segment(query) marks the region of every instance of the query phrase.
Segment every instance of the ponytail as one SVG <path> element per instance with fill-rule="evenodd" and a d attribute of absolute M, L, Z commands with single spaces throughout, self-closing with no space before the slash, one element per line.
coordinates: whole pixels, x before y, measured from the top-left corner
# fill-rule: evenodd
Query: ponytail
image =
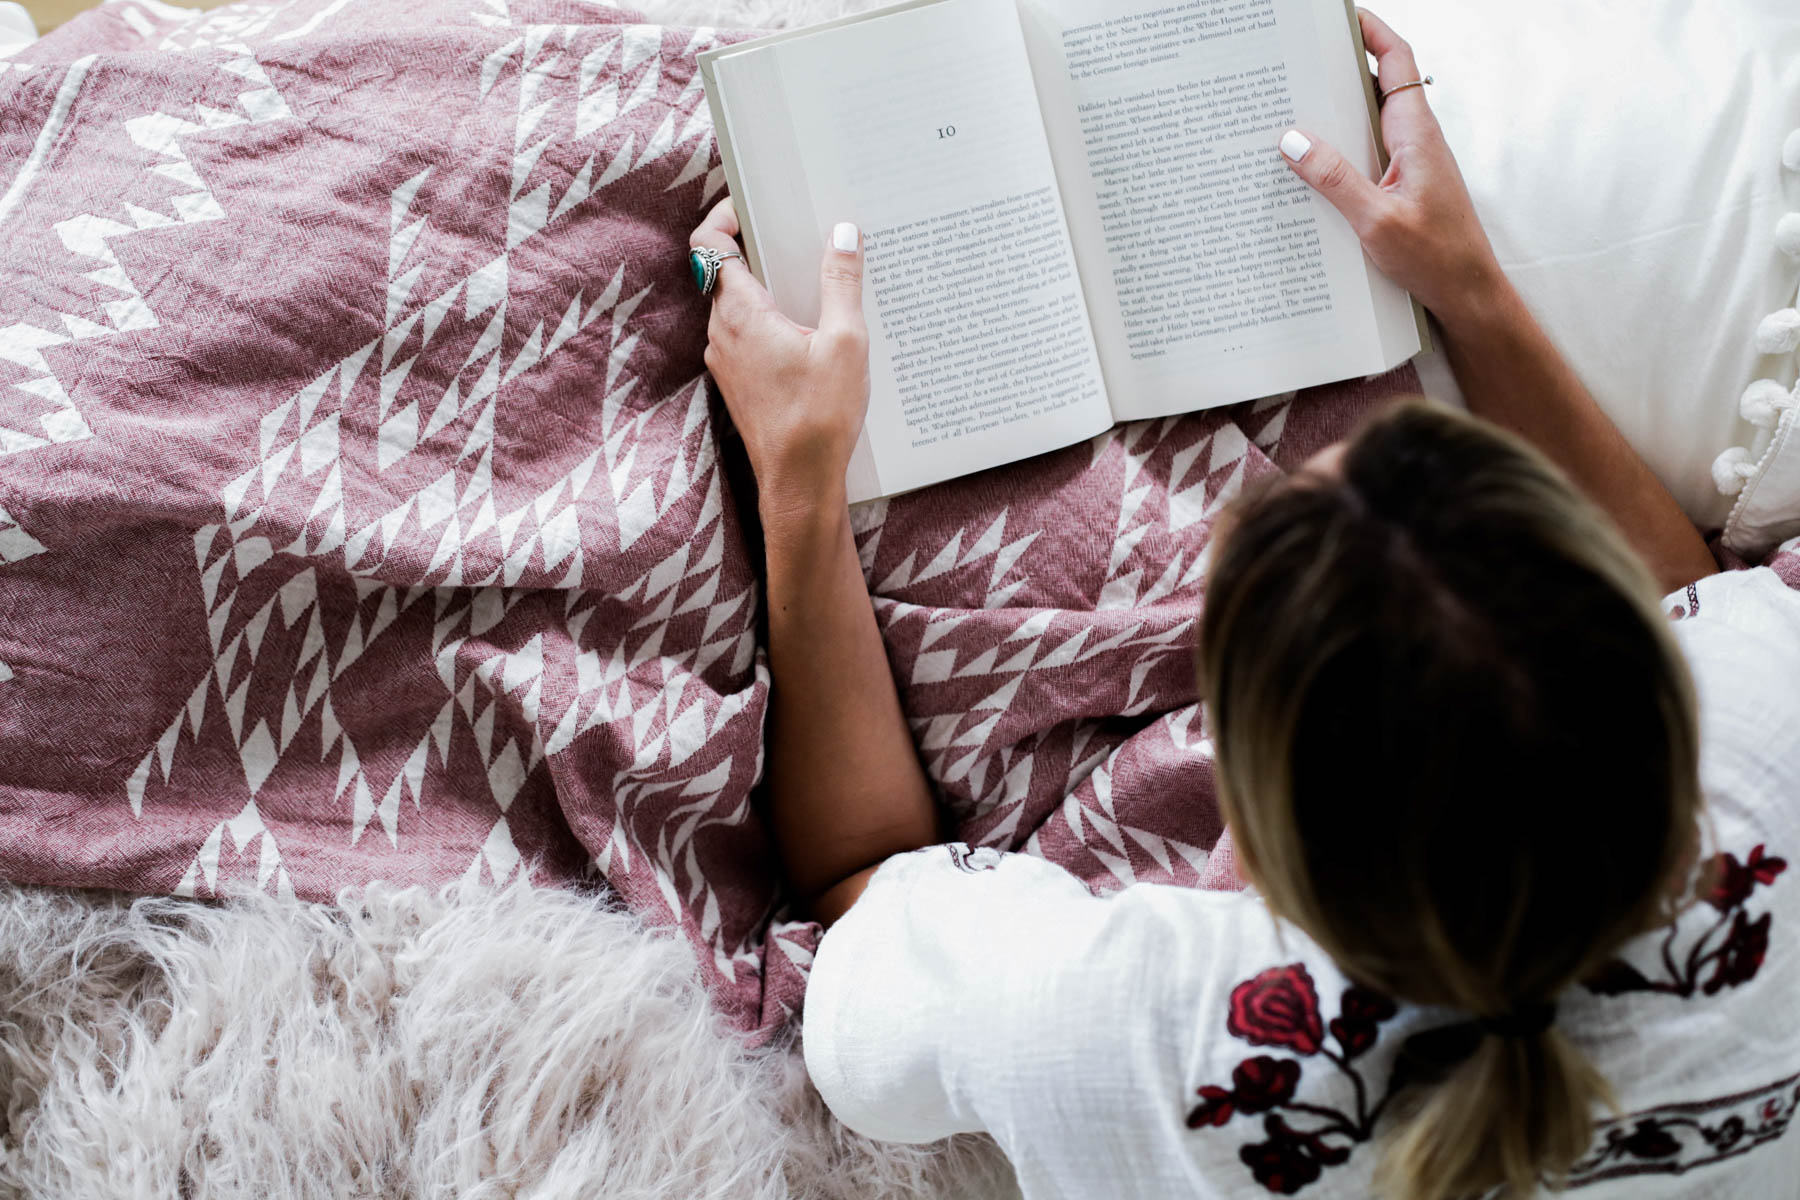
<path fill-rule="evenodd" d="M 1631 938 L 1666 920 L 1673 887 L 1691 872 L 1701 801 L 1694 688 L 1648 573 L 1609 520 L 1539 454 L 1507 433 L 1440 409 L 1405 404 L 1376 417 L 1352 441 L 1334 469 L 1306 470 L 1298 481 L 1240 501 L 1214 553 L 1200 629 L 1199 670 L 1222 805 L 1246 871 L 1273 912 L 1307 932 L 1357 985 L 1412 1003 L 1484 1016 L 1408 1038 L 1383 1151 L 1378 1180 L 1390 1200 L 1463 1200 L 1474 1195 L 1523 1196 L 1564 1181 L 1589 1148 L 1598 1104 L 1612 1103 L 1605 1081 L 1559 1030 L 1548 1001 L 1589 977 Z"/>
<path fill-rule="evenodd" d="M 1533 1196 L 1541 1185 L 1557 1186 L 1591 1145 L 1595 1107 L 1615 1104 L 1609 1086 L 1583 1054 L 1560 1032 L 1550 1027 L 1533 1036 L 1494 1036 L 1472 1024 L 1435 1032 L 1471 1031 L 1473 1050 L 1438 1081 L 1415 1086 L 1402 1098 L 1401 1121 L 1392 1125 L 1376 1175 L 1377 1191 L 1387 1200 L 1462 1200 L 1494 1192 L 1506 1200 Z M 1417 1038 L 1409 1040 L 1402 1065 L 1431 1076 L 1431 1065 L 1419 1061 Z"/>

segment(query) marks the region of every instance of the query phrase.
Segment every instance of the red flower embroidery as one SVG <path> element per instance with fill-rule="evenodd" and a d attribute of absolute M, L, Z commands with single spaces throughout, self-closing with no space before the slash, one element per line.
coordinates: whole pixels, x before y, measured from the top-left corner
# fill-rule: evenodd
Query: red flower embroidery
<path fill-rule="evenodd" d="M 1346 1058 L 1354 1058 L 1365 1052 L 1375 1044 L 1379 1030 L 1372 1024 L 1350 1021 L 1337 1018 L 1330 1021 L 1328 1027 L 1333 1037 L 1338 1041 Z"/>
<path fill-rule="evenodd" d="M 1301 1075 L 1301 1064 L 1290 1059 L 1277 1059 L 1266 1055 L 1243 1060 L 1234 1070 L 1232 1078 L 1238 1109 L 1247 1114 L 1261 1113 L 1285 1103 L 1292 1098 Z"/>
<path fill-rule="evenodd" d="M 1680 1153 L 1680 1143 L 1654 1120 L 1638 1121 L 1633 1131 L 1622 1143 L 1625 1149 L 1635 1157 L 1651 1159 L 1670 1157 Z"/>
<path fill-rule="evenodd" d="M 1773 856 L 1765 856 L 1765 846 L 1760 844 L 1751 851 L 1745 866 L 1751 872 L 1757 883 L 1766 886 L 1773 883 L 1774 879 L 1786 869 L 1787 865 L 1785 859 Z"/>
<path fill-rule="evenodd" d="M 1396 1003 L 1380 993 L 1354 986 L 1347 989 L 1329 1028 L 1346 1050 L 1341 1056 L 1325 1046 L 1317 990 L 1303 963 L 1268 969 L 1232 990 L 1227 1021 L 1228 1032 L 1254 1044 L 1280 1047 L 1304 1056 L 1321 1055 L 1354 1082 L 1354 1109 L 1329 1106 L 1321 1099 L 1303 1103 L 1296 1098 L 1305 1066 L 1294 1058 L 1258 1055 L 1241 1060 L 1232 1072 L 1230 1089 L 1209 1084 L 1196 1089 L 1201 1100 L 1187 1115 L 1188 1128 L 1223 1127 L 1238 1114 L 1263 1114 L 1266 1140 L 1241 1146 L 1238 1156 L 1266 1190 L 1290 1196 L 1317 1180 L 1325 1168 L 1346 1163 L 1355 1145 L 1371 1140 L 1376 1121 L 1402 1084 L 1398 1072 L 1390 1073 L 1387 1089 L 1371 1106 L 1364 1076 L 1351 1060 L 1377 1042 L 1380 1024 L 1397 1015 Z M 1283 1114 L 1302 1115 L 1310 1127 L 1295 1128 Z"/>
<path fill-rule="evenodd" d="M 1712 1131 L 1709 1139 L 1715 1148 L 1722 1151 L 1728 1150 L 1744 1137 L 1747 1126 L 1741 1117 L 1732 1115 L 1716 1129 Z"/>
<path fill-rule="evenodd" d="M 1212 1085 L 1199 1087 L 1198 1092 L 1203 1101 L 1189 1113 L 1186 1123 L 1191 1130 L 1207 1126 L 1219 1127 L 1226 1124 L 1235 1113 L 1235 1096 L 1231 1091 Z"/>
<path fill-rule="evenodd" d="M 1391 998 L 1380 992 L 1353 985 L 1344 991 L 1340 1006 L 1341 1019 L 1377 1024 L 1393 1018 L 1397 1012 L 1396 1004 Z"/>
<path fill-rule="evenodd" d="M 1328 1028 L 1343 1049 L 1346 1059 L 1355 1058 L 1370 1049 L 1378 1039 L 1378 1024 L 1392 1018 L 1397 1010 L 1392 1000 L 1378 992 L 1353 986 L 1344 991 L 1340 1007 L 1340 1016 L 1329 1022 Z"/>
<path fill-rule="evenodd" d="M 1705 897 L 1705 901 L 1721 912 L 1727 912 L 1746 901 L 1754 886 L 1754 878 L 1731 853 L 1725 853 L 1715 859 L 1714 868 L 1716 872 L 1712 885 Z"/>
<path fill-rule="evenodd" d="M 1303 963 L 1269 969 L 1233 989 L 1227 1026 L 1231 1033 L 1253 1044 L 1288 1048 L 1302 1055 L 1314 1055 L 1320 1050 L 1324 1035 L 1315 987 Z"/>
<path fill-rule="evenodd" d="M 1741 864 L 1730 852 L 1719 854 L 1713 862 L 1714 882 L 1704 899 L 1721 912 L 1727 912 L 1745 902 L 1758 884 L 1768 886 L 1786 869 L 1787 862 L 1779 857 L 1765 855 L 1765 846 L 1758 844 Z"/>
<path fill-rule="evenodd" d="M 1318 1179 L 1322 1171 L 1321 1165 L 1305 1151 L 1305 1147 L 1296 1141 L 1272 1135 L 1269 1141 L 1247 1144 L 1240 1148 L 1239 1157 L 1250 1169 L 1256 1181 L 1270 1192 L 1291 1196 Z M 1270 1122 L 1279 1122 L 1279 1118 L 1269 1117 Z"/>
<path fill-rule="evenodd" d="M 1271 1114 L 1265 1118 L 1264 1128 L 1269 1140 L 1240 1147 L 1239 1158 L 1250 1168 L 1255 1179 L 1268 1190 L 1277 1194 L 1292 1195 L 1318 1179 L 1324 1166 L 1336 1166 L 1347 1160 L 1350 1152 L 1347 1147 L 1332 1147 L 1317 1135 L 1292 1129 L 1281 1117 Z"/>
<path fill-rule="evenodd" d="M 1748 920 L 1744 912 L 1738 910 L 1731 930 L 1717 960 L 1714 972 L 1703 986 L 1702 991 L 1709 996 L 1727 987 L 1735 987 L 1753 978 L 1762 965 L 1768 948 L 1771 914 L 1765 913 L 1754 922 Z"/>
<path fill-rule="evenodd" d="M 1605 964 L 1583 983 L 1593 993 L 1608 996 L 1647 991 L 1689 997 L 1697 992 L 1709 995 L 1747 983 L 1757 975 L 1769 948 L 1771 916 L 1767 912 L 1753 922 L 1745 908 L 1757 886 L 1771 886 L 1788 867 L 1786 859 L 1766 853 L 1766 845 L 1759 844 L 1740 862 L 1734 854 L 1722 851 L 1707 862 L 1711 880 L 1701 898 L 1719 914 L 1684 955 L 1676 953 L 1676 943 L 1683 933 L 1681 921 L 1671 922 L 1662 939 L 1660 976 L 1648 975 L 1636 966 L 1619 959 Z"/>

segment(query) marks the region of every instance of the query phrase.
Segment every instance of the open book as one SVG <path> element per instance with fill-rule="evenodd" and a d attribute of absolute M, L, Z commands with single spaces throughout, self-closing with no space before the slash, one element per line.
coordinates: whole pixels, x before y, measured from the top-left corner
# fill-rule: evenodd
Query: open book
<path fill-rule="evenodd" d="M 700 63 L 750 266 L 793 320 L 817 323 L 819 259 L 833 224 L 852 220 L 864 230 L 872 398 L 847 481 L 852 502 L 895 494 L 1073 444 L 1126 420 L 1173 415 L 1392 369 L 1426 345 L 1423 311 L 1369 264 L 1347 222 L 1286 168 L 1276 144 L 1295 123 L 1318 132 L 1373 178 L 1382 168 L 1374 96 L 1354 9 L 1342 0 L 916 0 L 877 12 L 703 53 Z"/>

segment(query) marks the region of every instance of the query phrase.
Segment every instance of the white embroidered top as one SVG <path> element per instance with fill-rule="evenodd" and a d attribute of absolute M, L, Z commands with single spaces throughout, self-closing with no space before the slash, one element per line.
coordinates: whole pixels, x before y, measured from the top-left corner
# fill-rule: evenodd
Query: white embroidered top
<path fill-rule="evenodd" d="M 1256 895 L 1142 885 L 1099 899 L 1065 871 L 1032 856 L 950 845 L 899 856 L 882 865 L 862 898 L 822 939 L 807 990 L 804 1032 L 807 1068 L 831 1110 L 854 1130 L 879 1139 L 921 1143 L 959 1132 L 989 1131 L 1015 1164 L 1027 1200 L 1106 1197 L 1367 1197 L 1378 1151 L 1372 1143 L 1405 1037 L 1457 1019 L 1454 1014 L 1401 1005 L 1351 985 L 1325 954 L 1295 928 L 1277 926 Z M 1634 941 L 1603 979 L 1560 998 L 1557 1024 L 1589 1054 L 1618 1091 L 1624 1115 L 1603 1119 L 1572 1188 L 1597 1200 L 1679 1197 L 1755 1200 L 1800 1196 L 1800 1133 L 1788 1132 L 1800 1100 L 1800 869 L 1787 864 L 1800 849 L 1800 596 L 1765 569 L 1714 576 L 1667 601 L 1700 690 L 1709 854 L 1723 856 L 1718 887 L 1670 928 Z"/>

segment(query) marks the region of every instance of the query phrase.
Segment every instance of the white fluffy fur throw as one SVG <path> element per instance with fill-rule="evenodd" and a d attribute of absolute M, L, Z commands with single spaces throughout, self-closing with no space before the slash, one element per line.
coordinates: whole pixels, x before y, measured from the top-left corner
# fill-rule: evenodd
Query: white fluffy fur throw
<path fill-rule="evenodd" d="M 375 889 L 332 906 L 296 905 L 250 896 L 223 906 L 0 886 L 0 1196 L 205 1198 L 606 1197 L 618 1200 L 743 1200 L 1017 1196 L 1009 1169 L 988 1139 L 957 1139 L 929 1148 L 877 1145 L 848 1133 L 825 1113 L 791 1047 L 750 1054 L 716 1029 L 688 947 L 587 896 L 526 888 L 457 894 Z"/>

